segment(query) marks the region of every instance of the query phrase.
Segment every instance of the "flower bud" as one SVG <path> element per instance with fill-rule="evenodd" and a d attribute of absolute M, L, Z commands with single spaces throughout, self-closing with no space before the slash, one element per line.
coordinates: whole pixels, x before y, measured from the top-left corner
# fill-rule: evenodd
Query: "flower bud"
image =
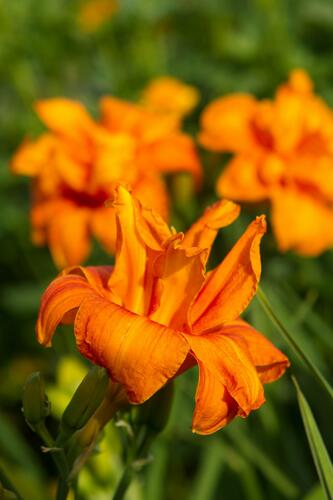
<path fill-rule="evenodd" d="M 136 406 L 134 410 L 133 424 L 139 426 L 143 425 L 147 426 L 147 431 L 155 435 L 159 434 L 165 427 L 168 421 L 170 414 L 172 405 L 174 388 L 172 380 L 161 389 L 151 398 L 148 401 L 141 405 Z"/>
<path fill-rule="evenodd" d="M 43 423 L 45 419 L 50 413 L 50 406 L 45 391 L 44 383 L 39 372 L 34 372 L 27 378 L 23 392 L 23 411 L 25 419 L 30 428 L 35 431 L 39 425 Z"/>
<path fill-rule="evenodd" d="M 93 415 L 102 402 L 106 394 L 109 378 L 105 369 L 100 367 L 95 366 L 86 375 L 75 392 L 71 400 L 63 413 L 60 424 L 60 432 L 56 442 L 57 446 L 62 446 L 69 438 L 72 434 L 83 427 Z"/>

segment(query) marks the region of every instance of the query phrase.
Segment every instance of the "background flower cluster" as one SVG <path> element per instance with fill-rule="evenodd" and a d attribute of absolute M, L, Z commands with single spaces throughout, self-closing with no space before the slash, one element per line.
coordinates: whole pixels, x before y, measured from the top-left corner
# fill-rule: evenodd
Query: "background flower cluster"
<path fill-rule="evenodd" d="M 182 119 L 181 130 L 193 138 L 199 134 L 199 118 L 204 108 L 216 98 L 232 93 L 249 93 L 258 99 L 271 98 L 293 68 L 304 68 L 314 81 L 316 93 L 333 106 L 333 71 L 331 63 L 333 48 L 333 6 L 329 0 L 262 0 L 155 1 L 123 0 L 108 2 L 95 0 L 59 1 L 15 0 L 0 3 L 0 113 L 1 131 L 0 204 L 1 327 L 0 398 L 0 466 L 14 476 L 29 498 L 46 499 L 54 479 L 51 462 L 46 457 L 46 471 L 37 452 L 38 446 L 20 414 L 22 383 L 32 370 L 41 370 L 46 374 L 48 391 L 53 403 L 53 425 L 86 369 L 84 362 L 76 353 L 69 330 L 65 326 L 55 340 L 55 352 L 45 351 L 36 344 L 33 333 L 40 295 L 57 273 L 47 248 L 34 246 L 30 240 L 29 210 L 31 205 L 29 180 L 9 173 L 8 163 L 26 135 L 36 141 L 45 130 L 34 111 L 34 103 L 62 96 L 82 103 L 93 120 L 98 120 L 98 104 L 101 96 L 111 95 L 133 103 L 140 102 L 144 88 L 159 75 L 170 75 L 198 89 L 200 97 L 196 108 Z M 235 422 L 222 433 L 206 438 L 194 437 L 189 433 L 197 373 L 188 372 L 179 381 L 170 425 L 153 450 L 156 460 L 146 471 L 144 483 L 134 482 L 129 494 L 132 499 L 163 499 L 183 497 L 196 500 L 220 498 L 220 491 L 226 497 L 259 500 L 264 498 L 317 500 L 322 498 L 304 434 L 300 431 L 298 412 L 290 381 L 286 378 L 266 390 L 270 402 L 245 422 Z M 292 253 L 280 255 L 271 231 L 263 246 L 263 287 L 269 294 L 276 311 L 295 334 L 295 338 L 326 375 L 332 362 L 333 292 L 333 257 L 331 250 L 315 258 L 304 258 Z M 198 146 L 198 152 L 204 171 L 204 181 L 198 198 L 187 174 L 165 172 L 164 181 L 170 196 L 170 220 L 179 230 L 188 228 L 205 207 L 217 199 L 215 187 L 223 165 L 230 161 L 230 151 L 214 152 Z M 115 430 L 111 427 L 101 445 L 101 454 L 94 456 L 81 479 L 81 489 L 86 498 L 106 498 L 120 475 L 120 462 L 110 451 L 120 447 Z M 217 241 L 211 257 L 213 263 L 218 263 L 254 216 L 266 210 L 266 206 L 248 204 L 235 224 L 225 229 Z M 332 412 L 312 379 L 301 375 L 328 446 L 333 445 L 331 429 Z M 286 346 L 277 340 L 274 330 L 254 300 L 246 318 L 286 353 Z M 108 262 L 102 247 L 93 239 L 88 264 Z M 175 455 L 173 439 L 177 439 L 178 447 Z"/>

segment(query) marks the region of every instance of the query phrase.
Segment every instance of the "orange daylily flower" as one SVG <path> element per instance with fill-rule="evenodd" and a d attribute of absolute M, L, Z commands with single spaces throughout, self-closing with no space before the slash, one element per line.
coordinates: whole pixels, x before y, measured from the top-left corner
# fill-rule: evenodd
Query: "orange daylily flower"
<path fill-rule="evenodd" d="M 287 83 L 279 87 L 274 100 L 265 100 L 259 101 L 247 94 L 235 94 L 218 99 L 210 104 L 203 113 L 200 140 L 205 147 L 212 150 L 233 152 L 235 155 L 219 178 L 216 188 L 219 194 L 238 201 L 255 202 L 268 199 L 272 207 L 272 223 L 280 251 L 293 250 L 303 255 L 315 256 L 333 245 L 333 112 L 322 99 L 313 93 L 312 82 L 303 70 L 293 70 Z"/>
<path fill-rule="evenodd" d="M 95 236 L 109 253 L 115 250 L 115 218 L 105 206 L 105 202 L 111 195 L 115 182 L 126 183 L 137 197 L 164 217 L 168 218 L 168 196 L 161 173 L 188 172 L 195 177 L 196 183 L 200 184 L 201 168 L 192 139 L 180 131 L 180 119 L 147 109 L 143 106 L 111 98 L 102 99 L 103 123 L 95 122 L 80 103 L 62 98 L 51 99 L 38 102 L 35 109 L 49 130 L 35 141 L 25 141 L 12 160 L 12 172 L 33 177 L 33 203 L 31 212 L 32 234 L 34 243 L 49 246 L 56 265 L 60 268 L 82 263 L 89 254 L 91 236 Z"/>
<path fill-rule="evenodd" d="M 37 327 L 37 335 L 40 343 L 48 347 L 60 322 L 73 323 L 77 346 L 82 355 L 107 369 L 112 379 L 123 386 L 130 403 L 137 404 L 143 403 L 170 380 L 196 364 L 200 367 L 192 431 L 208 435 L 221 428 L 236 416 L 245 417 L 264 403 L 263 384 L 278 379 L 289 365 L 288 359 L 263 336 L 239 317 L 256 292 L 261 270 L 259 245 L 266 228 L 264 217 L 258 217 L 247 229 L 220 265 L 207 274 L 205 269 L 210 250 L 218 230 L 234 221 L 239 213 L 239 207 L 230 201 L 221 201 L 209 208 L 185 235 L 170 229 L 161 217 L 144 207 L 122 185 L 115 189 L 113 204 L 116 215 L 118 232 L 115 267 L 73 267 L 66 270 L 49 285 L 42 298 Z"/>

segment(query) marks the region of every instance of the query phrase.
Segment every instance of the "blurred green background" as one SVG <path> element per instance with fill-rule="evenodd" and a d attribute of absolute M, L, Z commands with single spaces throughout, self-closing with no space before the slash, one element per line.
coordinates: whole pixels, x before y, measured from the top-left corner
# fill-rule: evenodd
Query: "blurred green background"
<path fill-rule="evenodd" d="M 34 326 L 41 292 L 56 273 L 47 249 L 33 247 L 29 239 L 29 181 L 10 175 L 8 168 L 9 159 L 25 135 L 39 134 L 41 127 L 32 109 L 35 100 L 54 96 L 65 96 L 80 100 L 97 116 L 99 98 L 106 93 L 135 100 L 149 80 L 160 75 L 171 75 L 196 86 L 201 94 L 200 106 L 184 124 L 189 132 L 197 133 L 199 112 L 210 100 L 222 94 L 237 91 L 251 92 L 259 97 L 270 96 L 292 68 L 303 67 L 311 74 L 318 92 L 333 106 L 333 1 L 327 0 L 119 0 L 116 12 L 94 31 L 86 31 L 78 19 L 85 0 L 0 0 L 0 273 L 1 344 L 0 357 L 0 466 L 13 480 L 24 497 L 29 500 L 49 499 L 55 472 L 49 457 L 39 451 L 39 441 L 26 425 L 20 410 L 22 386 L 27 375 L 34 370 L 41 370 L 46 378 L 53 407 L 52 427 L 85 370 L 85 362 L 76 355 L 70 330 L 63 330 L 57 337 L 54 350 L 45 350 L 36 344 Z M 153 449 L 154 461 L 129 491 L 129 498 L 149 500 L 290 499 L 319 500 L 323 498 L 303 430 L 293 387 L 288 376 L 267 389 L 267 404 L 245 421 L 238 421 L 213 436 L 203 437 L 191 435 L 190 426 L 197 373 L 193 371 L 178 379 L 175 403 L 170 424 Z M 316 259 L 303 259 L 294 255 L 279 256 L 272 238 L 269 234 L 263 243 L 263 286 L 278 315 L 294 334 L 297 340 L 327 376 L 332 379 L 333 325 L 333 255 L 331 251 Z M 121 462 L 114 450 L 119 450 L 118 433 L 111 427 L 101 445 L 101 453 L 92 459 L 80 482 L 82 499 L 108 499 L 121 470 Z M 181 229 L 190 224 L 209 202 L 215 200 L 214 182 L 224 159 L 201 151 L 202 160 L 209 174 L 199 198 L 184 206 L 177 197 L 177 180 L 169 183 L 174 195 L 174 224 Z M 292 357 L 298 375 L 329 448 L 333 446 L 332 411 L 325 395 Z M 212 264 L 221 258 L 248 222 L 262 207 L 245 208 L 240 220 L 219 237 L 212 258 Z M 280 347 L 291 355 L 255 300 L 248 312 L 248 318 Z M 111 259 L 96 246 L 90 262 L 108 263 Z"/>

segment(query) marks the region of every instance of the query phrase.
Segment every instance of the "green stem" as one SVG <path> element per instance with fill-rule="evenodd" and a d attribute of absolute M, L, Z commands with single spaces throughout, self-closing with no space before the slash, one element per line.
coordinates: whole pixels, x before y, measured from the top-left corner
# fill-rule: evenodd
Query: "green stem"
<path fill-rule="evenodd" d="M 55 446 L 54 440 L 46 427 L 44 423 L 36 427 L 36 431 L 40 437 L 43 441 L 47 448 L 49 448 L 53 460 L 56 466 L 60 476 L 65 479 L 68 473 L 68 467 L 65 454 L 63 450 L 59 449 L 60 450 L 52 450 Z"/>
<path fill-rule="evenodd" d="M 125 494 L 131 482 L 133 475 L 134 471 L 132 467 L 132 464 L 129 464 L 126 466 L 120 481 L 118 484 L 116 491 L 113 497 L 113 500 L 123 500 Z"/>
<path fill-rule="evenodd" d="M 36 429 L 36 431 L 47 447 L 50 448 L 50 453 L 58 471 L 59 477 L 58 486 L 56 496 L 56 500 L 66 500 L 69 492 L 68 473 L 68 466 L 65 453 L 63 449 L 55 450 L 51 449 L 55 447 L 55 443 L 53 438 L 46 427 L 44 423 L 41 423 Z"/>
<path fill-rule="evenodd" d="M 133 465 L 135 461 L 141 459 L 147 452 L 152 441 L 152 437 L 149 432 L 146 426 L 142 426 L 139 430 L 137 434 L 134 442 L 128 456 L 126 465 L 122 476 L 115 492 L 113 496 L 112 500 L 123 500 L 125 494 L 131 482 L 135 472 Z"/>
<path fill-rule="evenodd" d="M 58 484 L 56 496 L 56 500 L 66 500 L 69 492 L 69 485 L 67 481 L 62 478 L 60 478 Z"/>
<path fill-rule="evenodd" d="M 322 387 L 329 395 L 333 400 L 333 390 L 331 386 L 327 381 L 322 374 L 318 369 L 311 361 L 306 354 L 298 345 L 294 340 L 292 336 L 285 327 L 275 314 L 265 294 L 261 288 L 258 288 L 257 293 L 257 297 L 260 304 L 270 319 L 275 324 L 285 340 L 293 350 L 300 358 L 308 369 L 313 375 Z"/>

